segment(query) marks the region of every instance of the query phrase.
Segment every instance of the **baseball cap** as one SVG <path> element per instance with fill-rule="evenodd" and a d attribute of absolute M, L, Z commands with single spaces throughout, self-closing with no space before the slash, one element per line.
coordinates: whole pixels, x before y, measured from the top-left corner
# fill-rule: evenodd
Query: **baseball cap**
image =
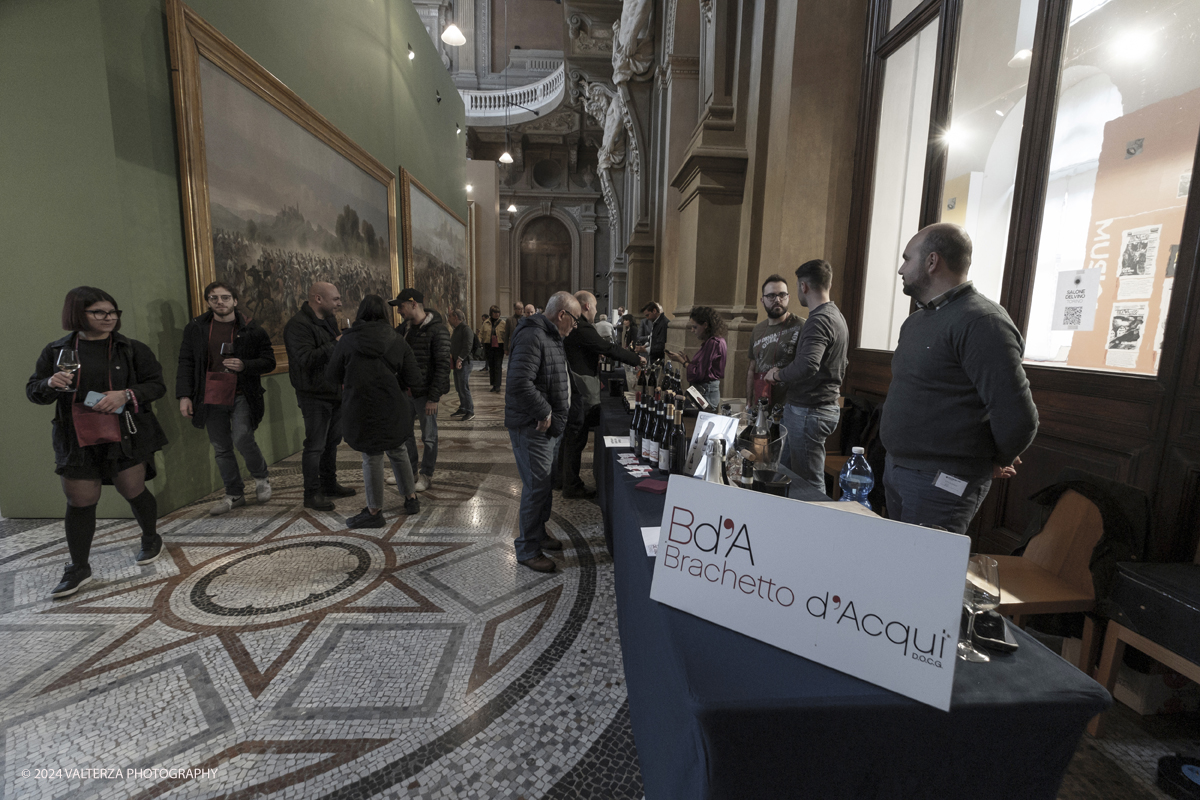
<path fill-rule="evenodd" d="M 422 292 L 414 288 L 406 288 L 399 293 L 395 300 L 389 301 L 389 305 L 398 306 L 402 303 L 407 301 L 414 300 L 418 303 L 424 304 L 424 296 Z"/>

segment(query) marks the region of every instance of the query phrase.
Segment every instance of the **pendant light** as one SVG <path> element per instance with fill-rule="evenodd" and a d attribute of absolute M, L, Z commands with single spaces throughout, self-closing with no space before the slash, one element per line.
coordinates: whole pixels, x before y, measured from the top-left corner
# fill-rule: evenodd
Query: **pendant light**
<path fill-rule="evenodd" d="M 464 45 L 467 42 L 465 36 L 455 23 L 451 22 L 442 33 L 440 38 L 445 44 L 456 47 Z"/>
<path fill-rule="evenodd" d="M 510 154 L 509 139 L 509 111 L 508 78 L 509 56 L 507 30 L 507 0 L 504 1 L 504 33 L 505 53 L 506 63 L 504 72 L 505 78 L 505 91 L 504 95 L 505 111 L 505 148 L 497 161 L 505 165 L 512 164 L 514 160 Z M 515 206 L 509 210 L 515 211 Z"/>
<path fill-rule="evenodd" d="M 508 213 L 515 213 L 519 210 L 514 203 L 510 203 L 507 209 Z"/>

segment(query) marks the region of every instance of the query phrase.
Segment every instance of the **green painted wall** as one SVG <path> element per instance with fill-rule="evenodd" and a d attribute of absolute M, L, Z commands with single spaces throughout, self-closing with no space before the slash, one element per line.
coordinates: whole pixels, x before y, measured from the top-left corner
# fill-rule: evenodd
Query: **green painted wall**
<path fill-rule="evenodd" d="M 0 4 L 0 260 L 14 345 L 0 349 L 0 374 L 8 412 L 0 446 L 0 513 L 7 517 L 59 517 L 65 504 L 53 468 L 49 438 L 52 407 L 33 406 L 24 399 L 24 384 L 43 345 L 61 335 L 58 322 L 64 292 L 81 283 L 101 286 L 116 296 L 125 312 L 121 331 L 150 345 L 164 365 L 169 394 L 154 407 L 172 443 L 159 455 L 159 477 L 153 485 L 164 513 L 217 489 L 220 483 L 205 434 L 180 418 L 173 395 L 175 365 L 182 329 L 189 319 L 177 156 L 165 18 L 160 0 L 3 0 Z M 465 219 L 465 138 L 455 135 L 455 123 L 463 124 L 463 104 L 409 0 L 337 3 L 318 0 L 196 0 L 191 7 L 394 172 L 404 166 Z M 287 376 L 267 378 L 267 415 L 257 436 L 271 463 L 299 450 L 304 432 Z M 102 517 L 128 517 L 128 506 L 109 488 L 99 506 Z M 406 58 L 410 43 L 418 57 Z"/>

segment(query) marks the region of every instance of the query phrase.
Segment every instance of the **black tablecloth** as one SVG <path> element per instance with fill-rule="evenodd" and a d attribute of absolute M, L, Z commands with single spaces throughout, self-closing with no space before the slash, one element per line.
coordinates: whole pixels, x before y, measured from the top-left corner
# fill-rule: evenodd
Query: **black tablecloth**
<path fill-rule="evenodd" d="M 660 525 L 664 496 L 641 492 L 597 436 L 597 474 L 607 534 L 613 537 L 619 625 L 634 733 L 648 800 L 680 798 L 888 797 L 1053 798 L 1088 720 L 1112 702 L 1106 690 L 1018 629 L 1013 631 L 1021 649 L 1012 655 L 993 655 L 991 664 L 957 663 L 950 713 L 943 712 L 651 600 L 649 596 L 654 560 L 646 556 L 639 528 Z M 617 436 L 629 417 L 619 405 L 606 404 L 599 432 Z"/>

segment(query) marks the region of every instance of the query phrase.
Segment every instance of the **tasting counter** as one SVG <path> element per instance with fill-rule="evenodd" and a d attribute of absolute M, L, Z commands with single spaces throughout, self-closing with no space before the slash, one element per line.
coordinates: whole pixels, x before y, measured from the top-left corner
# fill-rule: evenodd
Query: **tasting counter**
<path fill-rule="evenodd" d="M 649 599 L 654 560 L 646 555 L 639 528 L 660 525 L 665 497 L 633 489 L 636 482 L 615 461 L 620 449 L 604 447 L 602 435 L 627 435 L 629 417 L 618 399 L 605 400 L 596 440 L 595 467 L 606 537 L 614 557 L 618 617 L 633 729 L 648 800 L 715 798 L 900 798 L 904 797 L 1053 798 L 1089 719 L 1112 703 L 1106 690 L 1019 629 L 1012 629 L 1020 649 L 1014 654 L 993 654 L 990 664 L 957 663 L 950 713 L 936 709 Z M 793 486 L 793 498 L 827 500 L 808 487 Z"/>

